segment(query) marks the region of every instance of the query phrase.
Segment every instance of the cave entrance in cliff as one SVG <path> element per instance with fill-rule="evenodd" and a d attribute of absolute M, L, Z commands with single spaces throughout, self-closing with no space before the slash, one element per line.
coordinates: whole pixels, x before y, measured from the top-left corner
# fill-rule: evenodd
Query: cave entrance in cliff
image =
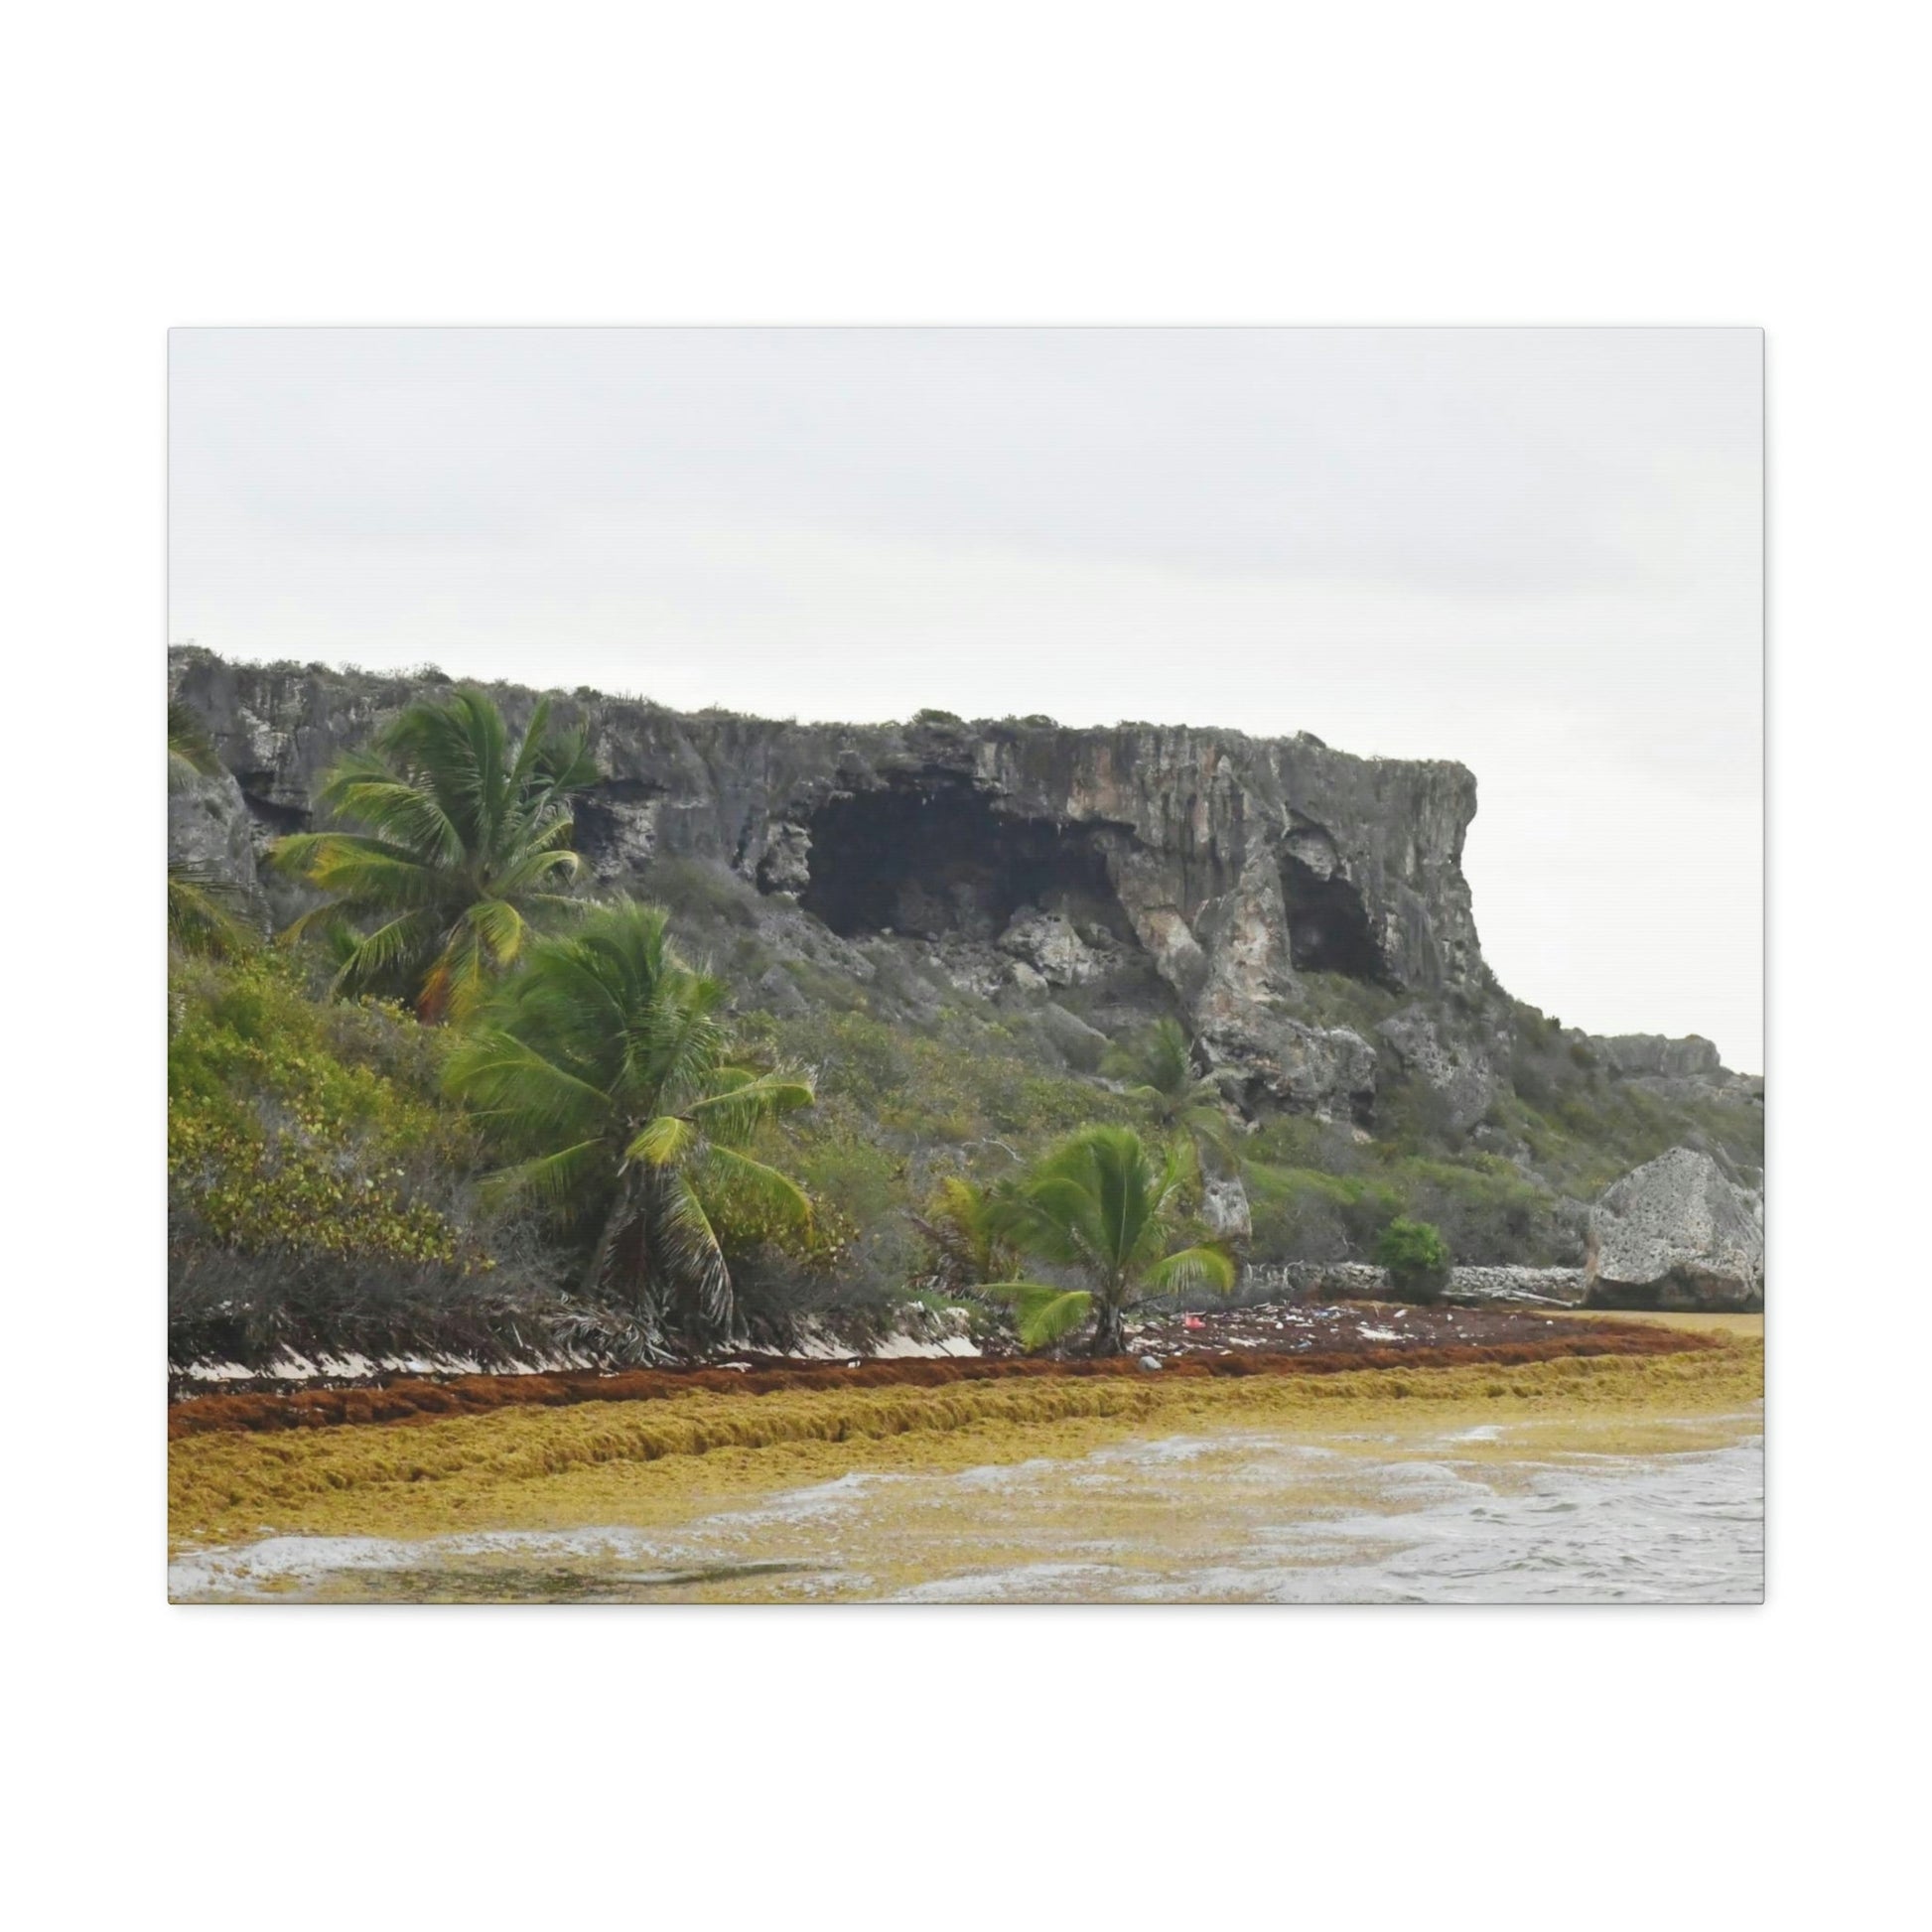
<path fill-rule="evenodd" d="M 987 942 L 997 937 L 1021 907 L 1062 911 L 1074 921 L 1103 924 L 1124 940 L 1133 935 L 1113 887 L 1105 859 L 1089 829 L 996 813 L 988 797 L 968 786 L 901 783 L 829 800 L 811 813 L 808 882 L 800 897 L 800 905 L 843 938 L 890 932 L 933 939 L 953 935 Z"/>
<path fill-rule="evenodd" d="M 1337 973 L 1353 979 L 1382 983 L 1389 979 L 1387 964 L 1373 934 L 1359 890 L 1340 873 L 1331 851 L 1295 848 L 1308 842 L 1297 840 L 1283 859 L 1282 878 L 1292 965 L 1299 970 Z"/>

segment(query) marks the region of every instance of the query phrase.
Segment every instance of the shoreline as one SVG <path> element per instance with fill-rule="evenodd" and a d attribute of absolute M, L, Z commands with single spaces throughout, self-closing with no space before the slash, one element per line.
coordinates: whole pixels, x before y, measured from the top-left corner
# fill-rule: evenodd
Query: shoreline
<path fill-rule="evenodd" d="M 1637 1353 L 1574 1353 L 1518 1364 L 1351 1366 L 1325 1373 L 1122 1373 L 1107 1363 L 1078 1374 L 984 1374 L 919 1383 L 838 1380 L 765 1392 L 688 1386 L 658 1399 L 503 1406 L 483 1413 L 420 1417 L 412 1427 L 330 1426 L 182 1435 L 170 1444 L 170 1549 L 232 1545 L 274 1535 L 433 1537 L 452 1533 L 678 1523 L 711 1506 L 866 1473 L 927 1473 L 1076 1456 L 1124 1440 L 1154 1435 L 1287 1432 L 1351 1454 L 1460 1430 L 1470 1459 L 1650 1454 L 1725 1444 L 1761 1430 L 1762 1339 L 1744 1332 L 1692 1335 L 1657 1326 L 1676 1346 Z M 892 1366 L 930 1371 L 999 1365 L 925 1362 Z"/>
<path fill-rule="evenodd" d="M 1264 1306 L 1203 1318 L 1175 1316 L 1145 1324 L 1133 1338 L 1134 1354 L 1114 1358 L 893 1354 L 823 1363 L 745 1351 L 716 1364 L 651 1369 L 375 1375 L 336 1384 L 186 1393 L 168 1405 L 168 1437 L 423 1423 L 506 1408 L 669 1400 L 695 1393 L 764 1397 L 782 1391 L 899 1387 L 933 1388 L 958 1383 L 1132 1377 L 1157 1372 L 1171 1378 L 1336 1375 L 1355 1371 L 1521 1366 L 1554 1359 L 1673 1354 L 1713 1346 L 1712 1332 L 1698 1316 L 1679 1319 L 1424 1309 L 1385 1304 L 1353 1304 L 1344 1309 L 1301 1310 Z"/>

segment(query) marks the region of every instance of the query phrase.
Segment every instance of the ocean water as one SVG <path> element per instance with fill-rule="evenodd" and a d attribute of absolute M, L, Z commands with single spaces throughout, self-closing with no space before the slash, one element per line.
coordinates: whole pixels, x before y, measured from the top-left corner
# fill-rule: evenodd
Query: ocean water
<path fill-rule="evenodd" d="M 1420 1443 L 1338 1439 L 1318 1444 L 1272 1434 L 1156 1438 L 1112 1446 L 1088 1455 L 921 1475 L 860 1473 L 696 1518 L 671 1530 L 603 1525 L 561 1530 L 481 1532 L 427 1539 L 281 1537 L 234 1549 L 183 1554 L 169 1570 L 176 1601 L 619 1601 L 1728 1603 L 1760 1601 L 1764 1578 L 1763 1440 L 1643 1456 L 1570 1455 L 1540 1459 L 1488 1427 Z"/>
<path fill-rule="evenodd" d="M 1762 1599 L 1764 1572 L 1763 1447 L 1761 1438 L 1717 1450 L 1643 1459 L 1602 1458 L 1527 1470 L 1523 1487 L 1496 1489 L 1480 1477 L 1441 1466 L 1420 1469 L 1416 1506 L 1393 1515 L 1366 1513 L 1332 1520 L 1285 1524 L 1262 1533 L 1235 1564 L 1198 1571 L 1183 1581 L 1188 1594 L 1257 1596 L 1272 1601 L 1484 1603 L 1752 1603 Z"/>

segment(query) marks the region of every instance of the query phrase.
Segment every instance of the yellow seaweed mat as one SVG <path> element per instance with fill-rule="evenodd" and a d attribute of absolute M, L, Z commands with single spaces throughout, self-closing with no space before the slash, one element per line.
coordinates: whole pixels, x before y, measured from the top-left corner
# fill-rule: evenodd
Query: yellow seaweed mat
<path fill-rule="evenodd" d="M 1521 1366 L 1366 1371 L 1310 1377 L 1070 1379 L 720 1395 L 502 1411 L 418 1424 L 197 1436 L 172 1442 L 169 1454 L 171 1548 L 208 1547 L 286 1533 L 428 1536 L 449 1531 L 673 1524 L 724 1500 L 782 1490 L 858 1470 L 930 1471 L 1075 1455 L 1128 1436 L 1283 1429 L 1334 1448 L 1386 1455 L 1406 1441 L 1475 1424 L 1504 1424 L 1507 1443 L 1469 1446 L 1467 1455 L 1637 1453 L 1720 1445 L 1759 1429 L 1763 1341 L 1738 1332 L 1719 1347 L 1669 1356 L 1563 1359 Z"/>

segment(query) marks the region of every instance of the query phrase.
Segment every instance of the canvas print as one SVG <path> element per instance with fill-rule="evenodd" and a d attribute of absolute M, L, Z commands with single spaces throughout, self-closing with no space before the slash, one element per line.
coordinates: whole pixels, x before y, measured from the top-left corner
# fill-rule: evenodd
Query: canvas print
<path fill-rule="evenodd" d="M 181 1603 L 1755 1603 L 1763 1594 L 1762 339 L 1746 329 L 187 329 L 171 338 L 167 834 L 169 1596 Z"/>

